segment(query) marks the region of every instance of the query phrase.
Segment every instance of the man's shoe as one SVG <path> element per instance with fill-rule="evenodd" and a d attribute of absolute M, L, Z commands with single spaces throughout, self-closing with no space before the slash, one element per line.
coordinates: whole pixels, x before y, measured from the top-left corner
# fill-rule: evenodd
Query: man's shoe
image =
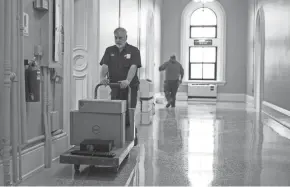
<path fill-rule="evenodd" d="M 166 106 L 166 108 L 169 108 L 171 104 L 172 103 L 168 103 Z"/>

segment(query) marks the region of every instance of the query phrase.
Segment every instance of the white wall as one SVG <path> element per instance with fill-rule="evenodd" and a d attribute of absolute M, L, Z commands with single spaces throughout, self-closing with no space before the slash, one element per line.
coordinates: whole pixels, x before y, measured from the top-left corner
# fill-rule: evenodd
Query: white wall
<path fill-rule="evenodd" d="M 245 94 L 246 92 L 247 55 L 247 42 L 248 20 L 248 2 L 243 0 L 220 0 L 220 2 L 223 6 L 225 10 L 227 18 L 227 54 L 226 58 L 227 62 L 226 71 L 226 80 L 227 84 L 219 89 L 219 93 L 240 93 Z"/>
<path fill-rule="evenodd" d="M 154 66 L 154 88 L 155 92 L 159 92 L 161 91 L 160 86 L 160 74 L 158 68 L 160 66 L 161 60 L 161 14 L 163 1 L 161 0 L 157 0 L 155 4 L 154 12 L 155 24 L 154 31 L 155 35 L 154 42 L 155 40 L 155 44 L 154 51 L 155 51 Z"/>
<path fill-rule="evenodd" d="M 161 52 L 161 12 L 163 0 L 149 0 L 147 1 L 141 1 L 141 23 L 140 44 L 140 48 L 142 63 L 143 68 L 141 68 L 140 73 L 140 78 L 145 79 L 151 79 L 154 83 L 155 92 L 160 92 L 160 75 L 158 71 L 158 68 L 160 64 Z"/>
<path fill-rule="evenodd" d="M 265 18 L 265 46 L 264 69 L 264 91 L 263 89 L 264 101 L 265 101 L 284 109 L 290 111 L 290 102 L 289 97 L 290 89 L 289 85 L 290 81 L 290 73 L 289 75 L 290 67 L 289 61 L 290 55 L 290 34 L 289 30 L 290 24 L 289 25 L 290 13 L 290 1 L 288 0 L 272 1 L 274 0 L 256 0 L 256 13 L 258 10 L 258 8 L 263 7 Z M 248 71 L 247 78 L 248 76 L 247 87 L 247 94 L 252 96 L 253 94 L 252 90 L 254 86 L 253 83 L 254 60 L 253 59 L 253 37 L 255 26 L 255 21 L 256 17 L 254 14 L 254 0 L 249 0 L 249 19 L 249 27 L 248 48 L 249 52 L 248 59 Z M 256 37 L 254 41 L 257 41 Z"/>
<path fill-rule="evenodd" d="M 227 62 L 226 71 L 226 85 L 218 88 L 219 93 L 246 93 L 246 77 L 247 55 L 247 47 L 248 15 L 248 2 L 243 0 L 219 0 L 223 7 L 226 13 L 227 21 L 227 30 L 226 28 L 227 36 L 226 41 L 227 48 L 226 46 L 227 53 L 226 58 Z M 182 12 L 185 7 L 191 0 L 165 0 L 163 4 L 162 11 L 162 55 L 161 57 L 162 63 L 169 59 L 170 55 L 174 53 L 177 54 L 177 59 L 180 60 L 180 36 L 181 16 Z M 178 90 L 182 92 L 187 92 L 187 86 L 183 86 Z M 185 70 L 185 74 L 189 72 Z M 162 82 L 164 76 L 162 74 Z"/>
<path fill-rule="evenodd" d="M 248 31 L 247 48 L 248 52 L 246 53 L 248 54 L 247 59 L 247 92 L 245 92 L 249 95 L 253 96 L 254 79 L 253 70 L 254 69 L 253 66 L 254 65 L 253 60 L 253 52 L 254 48 L 253 43 L 254 26 L 255 21 L 254 8 L 254 1 L 252 0 L 248 0 Z"/>
<path fill-rule="evenodd" d="M 89 17 L 88 19 L 89 23 L 96 23 L 94 24 L 90 24 L 88 31 L 89 39 L 92 40 L 88 42 L 89 64 L 89 73 L 91 76 L 89 85 L 92 85 L 92 88 L 89 89 L 90 92 L 89 97 L 92 98 L 94 97 L 94 93 L 95 85 L 98 83 L 99 79 L 99 75 L 95 72 L 98 72 L 99 68 L 99 64 L 98 62 L 99 58 L 99 54 L 97 53 L 100 39 L 98 34 L 99 32 L 99 27 L 97 23 L 99 22 L 99 5 L 98 1 L 94 0 L 89 0 L 89 6 L 90 4 L 89 11 Z"/>
<path fill-rule="evenodd" d="M 121 0 L 120 21 L 120 26 L 125 28 L 126 29 L 128 34 L 128 38 L 127 42 L 132 45 L 137 47 L 138 43 L 138 27 L 139 29 L 138 20 L 139 22 L 138 17 L 139 12 L 138 11 L 139 7 L 138 2 L 137 0 Z"/>
<path fill-rule="evenodd" d="M 159 90 L 160 85 L 158 67 L 160 64 L 160 57 L 161 35 L 161 10 L 162 0 L 155 0 L 141 1 L 141 10 L 139 10 L 138 0 L 120 0 L 120 11 L 119 8 L 119 0 L 112 0 L 108 1 L 104 0 L 100 0 L 100 10 L 99 33 L 100 38 L 99 47 L 99 52 L 98 63 L 99 63 L 107 46 L 114 45 L 114 37 L 113 32 L 115 28 L 119 26 L 119 20 L 120 22 L 120 26 L 125 28 L 128 32 L 128 43 L 138 47 L 138 43 L 140 46 L 141 60 L 142 64 L 142 68 L 140 68 L 140 78 L 143 79 L 147 78 L 154 80 L 156 90 Z M 137 18 L 140 14 L 140 20 Z M 120 21 L 119 18 L 119 12 L 120 14 Z M 140 32 L 138 31 L 140 26 Z"/>
<path fill-rule="evenodd" d="M 101 60 L 104 54 L 106 48 L 112 45 L 114 45 L 114 31 L 119 25 L 119 0 L 100 0 L 99 9 L 99 25 L 98 23 L 99 30 L 99 41 L 98 48 L 99 55 L 97 63 L 99 68 L 99 63 Z M 98 79 L 99 81 L 99 77 L 98 75 Z"/>
<path fill-rule="evenodd" d="M 147 0 L 149 1 L 141 1 L 141 19 L 140 28 L 141 26 L 140 33 L 140 49 L 142 64 L 142 68 L 140 68 L 140 78 L 143 79 L 148 78 L 148 71 L 146 71 L 150 66 L 149 62 L 148 64 L 149 59 L 148 58 L 147 47 L 149 36 L 147 39 L 148 31 L 148 15 L 152 15 L 150 14 L 153 10 L 152 0 Z"/>

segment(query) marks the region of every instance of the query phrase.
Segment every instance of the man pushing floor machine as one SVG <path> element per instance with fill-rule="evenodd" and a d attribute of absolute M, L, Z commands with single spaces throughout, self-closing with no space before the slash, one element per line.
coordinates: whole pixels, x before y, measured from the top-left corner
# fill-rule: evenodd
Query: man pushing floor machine
<path fill-rule="evenodd" d="M 65 154 L 60 155 L 60 163 L 67 164 L 74 164 L 75 171 L 79 173 L 80 165 L 87 165 L 99 167 L 108 167 L 112 168 L 114 172 L 118 172 L 120 166 L 123 161 L 129 157 L 130 150 L 136 145 L 135 123 L 134 119 L 135 115 L 135 108 L 130 108 L 131 96 L 131 89 L 129 86 L 128 91 L 128 100 L 101 100 L 97 99 L 89 100 L 79 100 L 79 111 L 71 111 L 70 140 L 72 145 L 77 145 L 64 153 Z M 112 88 L 116 88 L 120 87 L 120 83 L 107 84 Z M 95 99 L 97 97 L 98 88 L 103 84 L 98 84 L 95 89 Z M 126 112 L 129 117 L 129 124 L 126 125 Z"/>
<path fill-rule="evenodd" d="M 140 82 L 137 73 L 137 69 L 141 67 L 141 61 L 140 52 L 138 48 L 127 43 L 127 31 L 123 28 L 114 29 L 115 45 L 107 47 L 100 63 L 102 67 L 101 72 L 101 83 L 95 87 L 95 97 L 96 99 L 99 86 L 104 85 L 110 86 L 111 90 L 111 100 L 79 100 L 79 111 L 71 111 L 70 128 L 70 139 L 71 145 L 77 145 L 60 156 L 60 163 L 69 164 L 74 164 L 76 172 L 79 170 L 80 165 L 89 165 L 111 167 L 117 172 L 123 160 L 128 157 L 130 151 L 137 142 L 137 130 L 135 127 L 135 110 L 137 102 L 137 94 Z"/>

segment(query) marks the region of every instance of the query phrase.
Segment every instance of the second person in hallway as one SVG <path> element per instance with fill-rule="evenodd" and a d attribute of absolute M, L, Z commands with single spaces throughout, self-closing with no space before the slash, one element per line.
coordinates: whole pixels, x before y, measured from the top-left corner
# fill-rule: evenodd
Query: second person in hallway
<path fill-rule="evenodd" d="M 174 107 L 175 107 L 176 100 L 176 96 L 178 88 L 182 81 L 184 74 L 184 70 L 181 64 L 176 60 L 176 56 L 174 55 L 173 54 L 170 58 L 170 60 L 166 62 L 159 67 L 159 71 L 164 71 L 165 69 L 166 75 L 165 74 L 164 88 L 165 96 L 167 100 L 167 104 L 166 106 L 167 108 L 171 106 Z"/>

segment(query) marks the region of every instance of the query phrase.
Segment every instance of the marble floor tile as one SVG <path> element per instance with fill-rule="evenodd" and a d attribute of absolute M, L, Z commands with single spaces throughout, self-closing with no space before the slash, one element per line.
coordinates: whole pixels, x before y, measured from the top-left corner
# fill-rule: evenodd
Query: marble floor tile
<path fill-rule="evenodd" d="M 290 136 L 289 129 L 283 129 L 277 124 L 266 122 L 269 118 L 257 114 L 244 104 L 238 103 L 199 104 L 180 102 L 175 109 L 165 109 L 163 105 L 156 105 L 156 112 L 152 125 L 141 125 L 138 130 L 139 138 L 139 145 L 134 147 L 129 158 L 123 165 L 117 175 L 103 169 L 81 166 L 81 174 L 75 175 L 72 165 L 65 165 L 54 162 L 52 168 L 43 170 L 25 181 L 20 185 L 54 186 L 76 186 L 80 185 L 93 186 L 208 186 L 245 186 L 290 185 Z"/>

